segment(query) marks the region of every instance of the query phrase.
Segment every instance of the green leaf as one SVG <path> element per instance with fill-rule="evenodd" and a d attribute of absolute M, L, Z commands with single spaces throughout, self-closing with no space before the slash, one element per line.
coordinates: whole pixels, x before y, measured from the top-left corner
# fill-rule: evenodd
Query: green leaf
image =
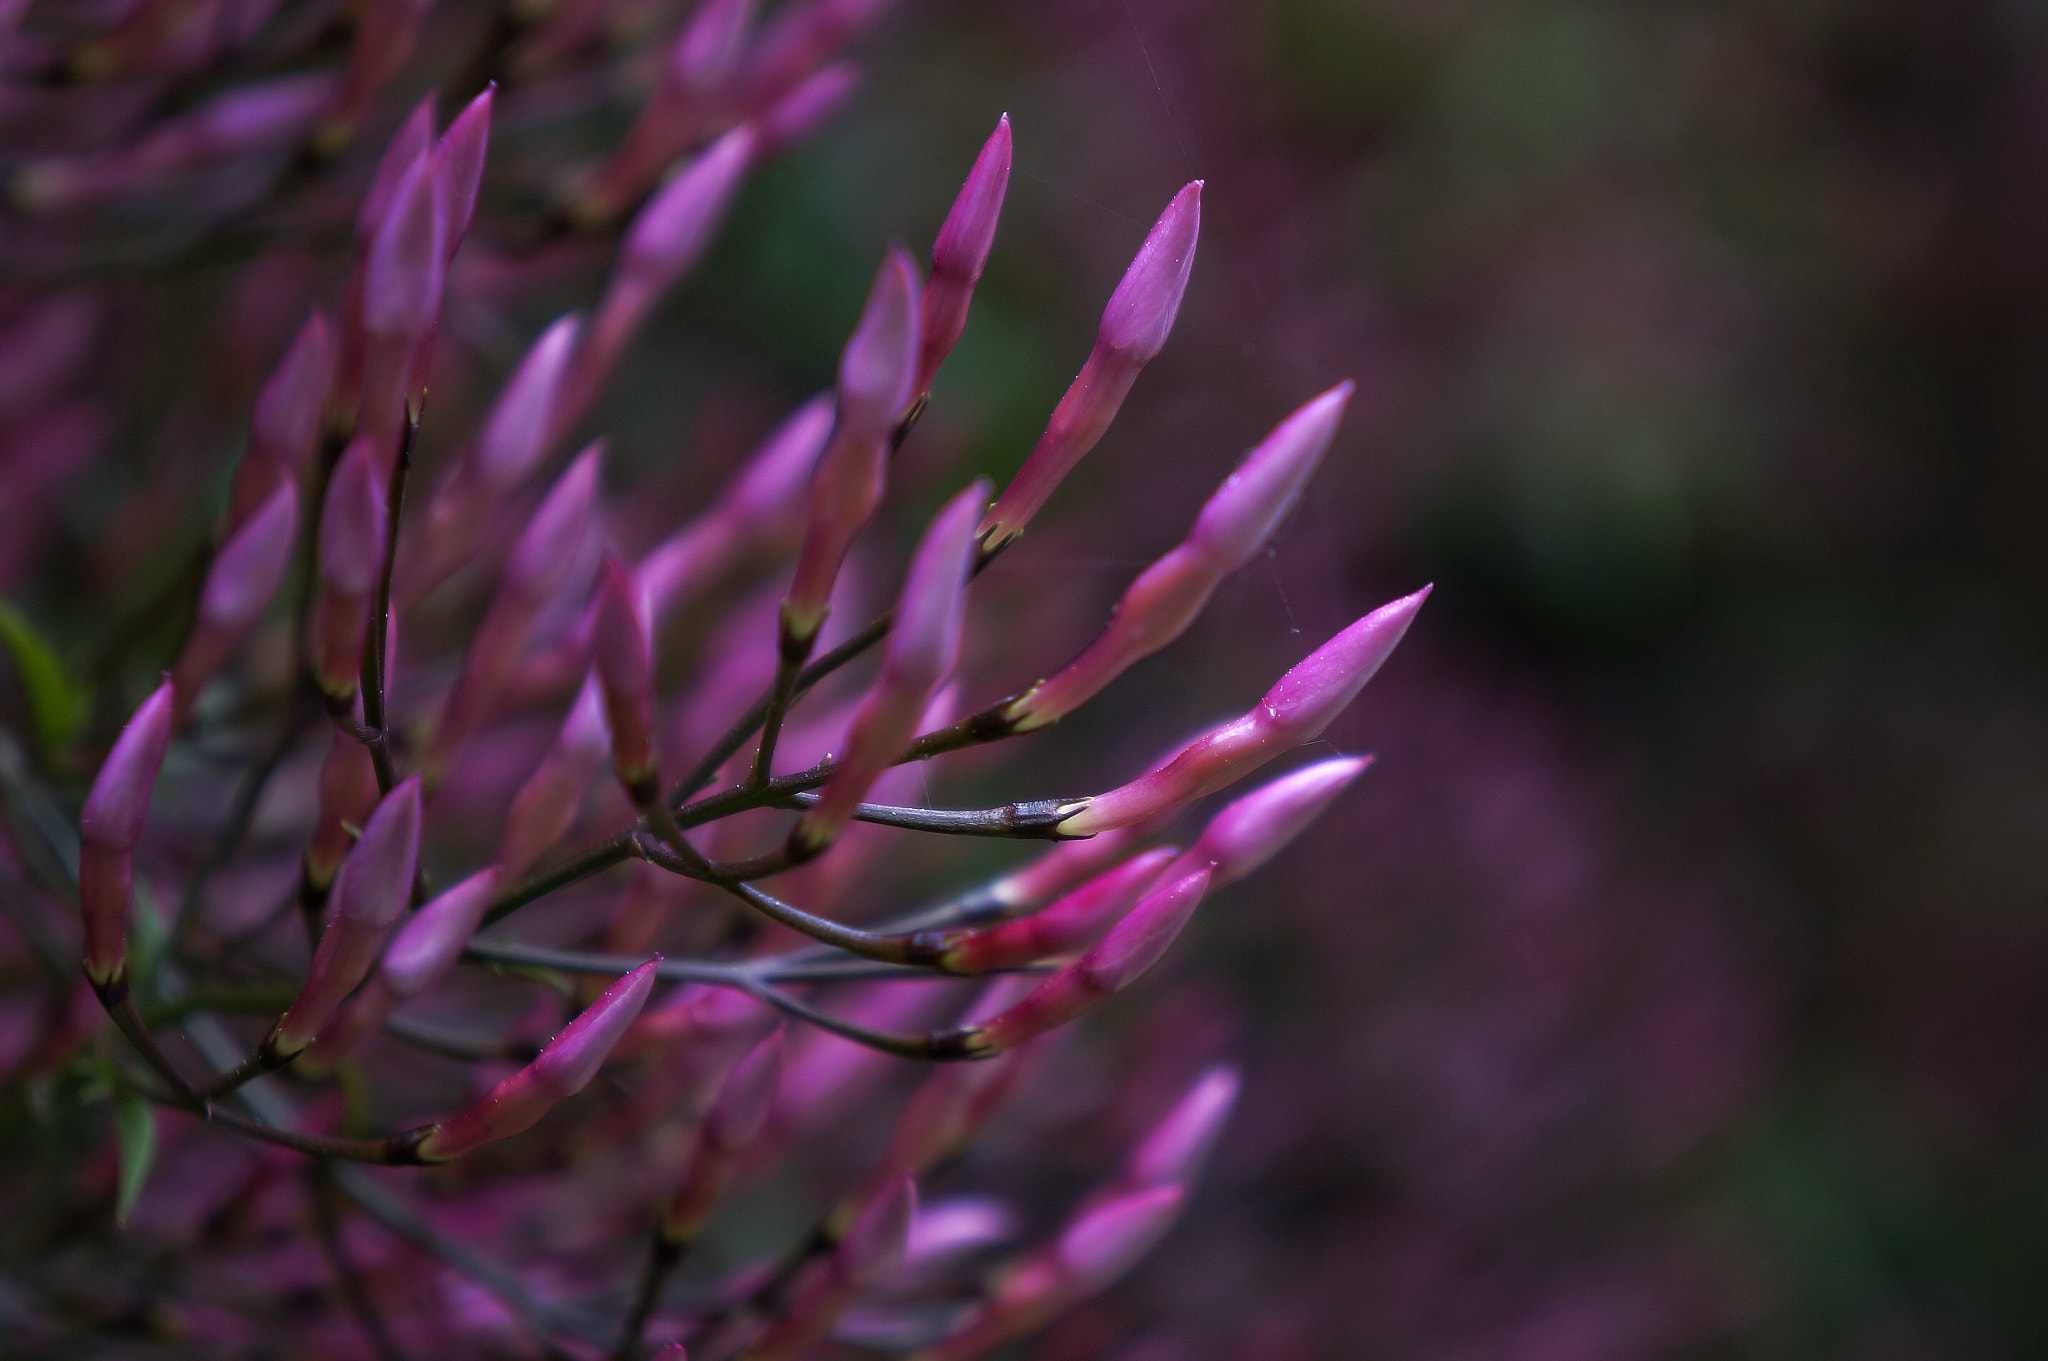
<path fill-rule="evenodd" d="M 119 1181 L 115 1218 L 117 1225 L 125 1225 L 153 1166 L 157 1143 L 157 1132 L 154 1111 L 146 1100 L 132 1091 L 123 1091 L 114 1098 L 114 1110 L 120 1162 Z"/>
<path fill-rule="evenodd" d="M 0 644 L 5 646 L 27 698 L 31 720 L 37 737 L 49 751 L 61 750 L 82 725 L 90 706 L 86 695 L 70 681 L 52 645 L 37 631 L 20 609 L 8 601 L 0 600 Z"/>

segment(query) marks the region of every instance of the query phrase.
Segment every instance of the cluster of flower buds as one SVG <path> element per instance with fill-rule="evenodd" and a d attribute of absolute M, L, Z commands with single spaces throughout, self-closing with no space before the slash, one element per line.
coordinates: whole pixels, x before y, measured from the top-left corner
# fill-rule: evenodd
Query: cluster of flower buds
<path fill-rule="evenodd" d="M 1283 418 L 1212 495 L 1178 545 L 1131 581 L 1101 634 L 1065 667 L 1014 642 L 1003 696 L 955 720 L 975 579 L 1046 507 L 1168 342 L 1196 258 L 1202 182 L 1168 201 L 1105 307 L 1091 353 L 1007 488 L 961 473 L 911 551 L 892 608 L 834 638 L 874 559 L 896 451 L 915 433 L 994 249 L 1014 150 L 1005 116 L 977 155 L 924 264 L 902 244 L 888 248 L 840 355 L 834 387 L 795 406 L 695 515 L 622 514 L 605 469 L 601 396 L 650 316 L 704 255 L 750 171 L 822 121 L 854 83 L 840 51 L 886 8 L 882 0 L 786 0 L 759 26 L 751 0 L 704 0 L 665 29 L 624 140 L 581 167 L 499 166 L 490 139 L 501 106 L 543 125 L 553 83 L 608 69 L 607 42 L 645 7 L 513 4 L 444 130 L 432 95 L 397 119 L 382 97 L 442 16 L 422 0 L 376 0 L 351 10 L 341 66 L 234 86 L 170 118 L 91 121 L 70 106 L 13 186 L 39 259 L 122 231 L 138 203 L 209 177 L 219 196 L 185 205 L 188 231 L 227 230 L 227 205 L 265 203 L 263 223 L 319 221 L 347 252 L 277 328 L 212 545 L 187 583 L 190 622 L 162 680 L 111 742 L 78 812 L 76 876 L 85 975 L 135 1052 L 96 1081 L 163 1110 L 180 1140 L 255 1139 L 305 1156 L 305 1191 L 347 1304 L 379 1350 L 476 1354 L 489 1327 L 518 1326 L 551 1353 L 794 1359 L 889 1323 L 893 1349 L 931 1361 L 984 1357 L 1109 1287 L 1169 1229 L 1239 1091 L 1233 1069 L 1205 1071 L 1043 1243 L 1014 1247 L 1016 1216 L 985 1197 L 919 1202 L 932 1175 L 1061 1063 L 1073 1023 L 1132 990 L 1214 898 L 1283 850 L 1367 768 L 1365 758 L 1326 757 L 1239 794 L 1179 845 L 1163 843 L 1192 806 L 1322 735 L 1402 639 L 1427 588 L 1359 619 L 1280 677 L 1257 705 L 1105 792 L 968 810 L 917 805 L 921 761 L 1048 731 L 1189 628 L 1222 582 L 1265 550 L 1331 447 L 1353 389 L 1342 382 Z M 195 80 L 314 50 L 315 33 L 272 33 L 264 4 L 144 0 L 84 40 L 42 33 L 8 60 L 82 82 Z M 927 1065 L 875 1160 L 831 1189 L 808 1235 L 766 1264 L 707 1250 L 791 1154 L 879 1093 L 903 1061 Z M 541 328 L 467 428 L 427 401 L 445 362 L 489 368 L 464 339 L 496 288 L 546 273 L 532 258 L 617 240 L 596 305 Z M 539 1218 L 533 1149 L 588 1184 L 575 1281 L 612 1272 L 586 1305 L 557 1305 L 453 1226 Z M 916 833 L 1049 842 L 1029 861 L 931 907 L 873 911 Z M 358 1275 L 336 1217 L 369 1219 L 503 1307 L 490 1324 L 449 1323 L 407 1282 Z M 18 315 L 58 360 L 87 343 L 89 310 Z M 463 1164 L 437 1181 L 359 1178 L 348 1163 Z M 242 901 L 269 867 L 297 880 L 276 912 Z M 256 753 L 226 793 L 220 753 Z M 348 148 L 389 128 L 378 156 Z"/>

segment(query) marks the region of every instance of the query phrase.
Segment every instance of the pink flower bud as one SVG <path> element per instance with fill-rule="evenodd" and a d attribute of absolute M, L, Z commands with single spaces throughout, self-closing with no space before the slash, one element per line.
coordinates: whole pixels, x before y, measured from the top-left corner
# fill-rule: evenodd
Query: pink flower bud
<path fill-rule="evenodd" d="M 1018 1004 L 989 1021 L 956 1032 L 958 1047 L 969 1057 L 999 1054 L 1034 1036 L 1064 1024 L 1133 983 L 1161 957 L 1183 929 L 1206 891 L 1210 875 L 1203 868 L 1153 890 L 1097 944 L 1079 959 L 1055 973 Z"/>
<path fill-rule="evenodd" d="M 399 425 L 419 355 L 435 329 L 445 278 L 447 232 L 433 170 L 433 158 L 425 155 L 414 162 L 395 189 L 392 202 L 367 249 L 363 262 L 359 317 L 366 345 L 359 404 L 362 429 L 376 441 L 380 475 L 387 476 L 395 456 Z"/>
<path fill-rule="evenodd" d="M 1160 351 L 1175 319 L 1192 266 L 1198 234 L 1201 180 L 1188 184 L 1167 207 L 1150 232 L 1104 311 L 1094 350 L 1057 407 L 1037 446 L 983 522 L 981 537 L 988 549 L 998 548 L 1018 535 L 1075 465 L 1102 437 L 1143 366 Z"/>
<path fill-rule="evenodd" d="M 1085 835 L 1136 822 L 1208 795 L 1244 776 L 1281 752 L 1314 739 L 1343 710 L 1395 648 L 1431 589 L 1427 587 L 1361 618 L 1283 676 L 1252 711 L 1195 739 L 1138 779 L 1091 800 L 1059 825 L 1064 834 Z"/>
<path fill-rule="evenodd" d="M 1237 1099 L 1241 1085 L 1238 1071 L 1226 1065 L 1207 1070 L 1174 1107 L 1152 1128 L 1128 1158 L 1120 1181 L 1130 1189 L 1183 1185 L 1193 1181 Z"/>
<path fill-rule="evenodd" d="M 600 440 L 572 462 L 532 516 L 503 568 L 497 593 L 466 649 L 461 670 L 447 697 L 422 763 L 431 783 L 437 782 L 463 743 L 493 716 L 494 706 L 516 671 L 521 655 L 552 593 L 562 585 L 589 530 L 604 445 Z"/>
<path fill-rule="evenodd" d="M 1212 886 L 1218 888 L 1246 877 L 1292 841 L 1372 762 L 1367 758 L 1336 758 L 1305 767 L 1268 784 L 1223 808 L 1212 820 L 1182 861 L 1185 868 L 1206 864 L 1212 871 Z"/>
<path fill-rule="evenodd" d="M 1158 878 L 1177 853 L 1174 847 L 1161 847 L 1142 854 L 1072 890 L 1039 912 L 986 930 L 960 933 L 941 955 L 942 966 L 958 973 L 978 973 L 1018 967 L 1088 947 L 1101 937 Z"/>
<path fill-rule="evenodd" d="M 921 1207 L 908 1233 L 903 1263 L 887 1284 L 892 1296 L 920 1288 L 976 1253 L 1011 1240 L 1017 1232 L 1015 1216 L 1000 1202 L 984 1197 L 970 1196 Z M 970 1069 L 986 1065 L 966 1065 Z"/>
<path fill-rule="evenodd" d="M 312 642 L 314 671 L 321 688 L 332 700 L 343 701 L 354 695 L 358 687 L 371 597 L 383 562 L 387 520 L 385 495 L 368 440 L 360 435 L 345 451 L 331 476 L 319 527 L 318 550 L 320 582 L 315 604 Z"/>
<path fill-rule="evenodd" d="M 1042 904 L 1123 859 L 1148 838 L 1151 827 L 1134 825 L 1083 839 L 1057 843 L 1017 870 L 993 882 L 984 893 L 990 905 L 1013 913 Z"/>
<path fill-rule="evenodd" d="M 1022 1074 L 1018 1053 L 1006 1053 L 981 1063 L 936 1065 L 906 1103 L 891 1132 L 889 1144 L 862 1198 L 867 1198 L 884 1188 L 881 1184 L 903 1175 L 922 1175 L 972 1140 L 1011 1092 Z M 1001 1014 L 1026 986 L 1026 979 L 1006 978 L 995 980 L 970 1014 L 976 1018 Z"/>
<path fill-rule="evenodd" d="M 571 312 L 557 319 L 532 345 L 504 386 L 485 423 L 473 459 L 476 476 L 493 501 L 521 483 L 543 453 L 552 412 L 582 325 L 578 313 Z"/>
<path fill-rule="evenodd" d="M 319 782 L 319 808 L 314 831 L 305 854 L 305 874 L 310 887 L 322 893 L 328 890 L 353 841 L 348 827 L 361 825 L 378 802 L 379 793 L 373 761 L 364 746 L 336 730 L 321 770 Z"/>
<path fill-rule="evenodd" d="M 833 424 L 833 408 L 829 395 L 819 395 L 803 405 L 768 434 L 724 490 L 715 507 L 657 545 L 637 564 L 633 581 L 648 602 L 649 617 L 659 625 L 694 592 L 712 584 L 737 556 L 764 539 L 771 548 L 801 530 L 803 493 Z"/>
<path fill-rule="evenodd" d="M 251 424 L 251 457 L 258 456 L 295 476 L 311 468 L 332 375 L 333 339 L 325 314 L 316 309 L 308 318 L 258 396 Z"/>
<path fill-rule="evenodd" d="M 989 255 L 1006 190 L 1012 159 L 1012 138 L 1006 113 L 981 150 L 932 247 L 932 272 L 922 296 L 922 348 L 913 392 L 928 391 L 934 374 L 963 332 L 972 295 Z"/>
<path fill-rule="evenodd" d="M 589 784 L 604 762 L 610 745 L 597 675 L 593 669 L 588 676 L 549 751 L 515 796 L 494 858 L 502 867 L 502 875 L 509 882 L 525 872 L 571 828 Z"/>
<path fill-rule="evenodd" d="M 415 164 L 432 153 L 435 141 L 434 120 L 434 95 L 430 93 L 419 101 L 394 134 L 378 162 L 357 213 L 354 229 L 357 242 L 365 248 L 372 242 L 388 213 L 401 183 Z"/>
<path fill-rule="evenodd" d="M 397 786 L 380 802 L 342 864 L 333 886 L 334 918 L 322 936 L 305 985 L 273 1032 L 271 1047 L 279 1054 L 290 1055 L 306 1047 L 326 1024 L 345 997 L 367 976 L 390 930 L 408 904 L 417 868 L 420 834 L 420 785 L 417 776 Z"/>
<path fill-rule="evenodd" d="M 914 1179 L 905 1175 L 864 1208 L 824 1269 L 813 1272 L 801 1287 L 787 1314 L 745 1353 L 753 1361 L 784 1361 L 800 1355 L 827 1336 L 848 1307 L 864 1292 L 885 1279 L 901 1262 L 917 1203 Z"/>
<path fill-rule="evenodd" d="M 471 875 L 429 901 L 403 925 L 384 954 L 379 973 L 394 995 L 400 998 L 411 998 L 424 992 L 452 966 L 475 931 L 496 890 L 499 877 L 497 867 L 492 866 Z"/>
<path fill-rule="evenodd" d="M 667 76 L 673 85 L 702 97 L 715 95 L 730 81 L 746 49 L 746 41 L 756 6 L 756 0 L 704 0 L 689 18 L 671 52 Z"/>
<path fill-rule="evenodd" d="M 476 96 L 452 122 L 434 152 L 431 169 L 444 233 L 444 260 L 452 260 L 471 222 L 484 167 L 495 91 L 494 84 Z"/>
<path fill-rule="evenodd" d="M 808 77 L 760 113 L 755 121 L 756 134 L 753 158 L 757 164 L 773 158 L 813 135 L 849 100 L 859 86 L 861 72 L 856 62 L 834 62 Z"/>
<path fill-rule="evenodd" d="M 182 718 L 199 691 L 215 673 L 226 656 L 256 622 L 271 599 L 288 564 L 297 523 L 297 497 L 294 482 L 281 481 L 271 498 L 227 539 L 211 563 L 202 589 L 193 630 L 174 668 L 178 718 Z"/>
<path fill-rule="evenodd" d="M 745 96 L 750 106 L 758 109 L 777 100 L 858 33 L 875 22 L 893 0 L 808 0 L 780 7 L 756 46 L 745 79 Z"/>
<path fill-rule="evenodd" d="M 1353 385 L 1346 381 L 1297 410 L 1255 448 L 1208 502 L 1186 540 L 1140 575 L 1120 600 L 1106 630 L 1069 666 L 1036 686 L 1006 712 L 1016 731 L 1028 731 L 1058 720 L 1095 695 L 1132 664 L 1170 644 L 1194 621 L 1220 582 L 1243 567 L 1263 547 L 1318 466 L 1351 393 Z"/>
<path fill-rule="evenodd" d="M 653 737 L 654 711 L 651 647 L 629 579 L 614 558 L 607 557 L 599 582 L 594 652 L 612 743 L 614 765 L 620 779 L 638 801 L 658 777 Z"/>
<path fill-rule="evenodd" d="M 859 322 L 841 357 L 834 430 L 819 461 L 811 486 L 808 529 L 782 617 L 785 630 L 795 639 L 812 640 L 827 613 L 832 586 L 853 540 L 878 507 L 885 489 L 887 461 L 894 427 L 909 398 L 918 348 L 918 284 L 915 264 L 900 246 L 892 246 L 871 288 Z"/>
<path fill-rule="evenodd" d="M 792 836 L 810 851 L 829 845 L 844 828 L 877 778 L 890 767 L 915 735 L 924 710 L 957 661 L 967 585 L 975 554 L 974 528 L 989 491 L 987 482 L 979 480 L 948 502 L 933 519 L 917 549 L 898 600 L 880 674 L 853 721 L 839 769 L 825 787 L 819 803 L 802 816 Z"/>
<path fill-rule="evenodd" d="M 551 436 L 562 434 L 583 414 L 623 349 L 662 295 L 697 261 L 722 218 L 750 160 L 753 134 L 744 124 L 728 132 L 656 193 L 633 219 L 593 323 L 577 355 L 549 428 Z"/>
<path fill-rule="evenodd" d="M 418 1156 L 426 1162 L 442 1162 L 463 1156 L 486 1143 L 520 1133 L 537 1123 L 549 1110 L 587 1084 L 644 1005 L 654 983 L 658 959 L 648 961 L 620 978 L 544 1048 L 530 1065 L 502 1081 L 474 1105 L 434 1130 L 418 1145 Z"/>
<path fill-rule="evenodd" d="M 132 892 L 134 855 L 173 727 L 174 688 L 167 677 L 135 711 L 104 761 L 83 806 L 80 819 L 79 889 L 85 933 L 84 967 L 94 984 L 105 984 L 119 973 L 125 962 L 125 926 Z"/>
<path fill-rule="evenodd" d="M 727 1075 L 712 1106 L 700 1126 L 684 1181 L 663 1215 L 663 1234 L 673 1243 L 693 1240 L 721 1196 L 726 1192 L 747 1151 L 763 1133 L 781 1078 L 784 1047 L 780 1025 L 743 1056 Z"/>

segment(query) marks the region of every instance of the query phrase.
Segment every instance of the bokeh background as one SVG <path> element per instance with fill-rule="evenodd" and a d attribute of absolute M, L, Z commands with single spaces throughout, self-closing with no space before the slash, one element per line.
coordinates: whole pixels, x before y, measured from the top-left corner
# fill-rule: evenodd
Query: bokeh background
<path fill-rule="evenodd" d="M 1224 589 L 1202 625 L 1018 760 L 932 774 L 935 801 L 1075 792 L 1123 779 L 1174 738 L 1249 703 L 1278 671 L 1362 611 L 1433 580 L 1437 591 L 1401 651 L 1317 749 L 1376 752 L 1379 763 L 1298 850 L 1204 911 L 1186 947 L 961 1175 L 1000 1181 L 1012 1147 L 1053 1131 L 1085 1166 L 1217 1055 L 1245 1066 L 1246 1097 L 1187 1218 L 1136 1276 L 1020 1354 L 1049 1361 L 1293 1361 L 1324 1356 L 1559 1361 L 1663 1357 L 2005 1358 L 2048 1351 L 2048 674 L 2048 17 L 2014 0 L 1054 0 L 1011 6 L 907 0 L 862 48 L 870 76 L 844 116 L 748 187 L 712 258 L 664 311 L 605 400 L 616 482 L 700 499 L 772 413 L 824 384 L 885 242 L 925 248 L 981 138 L 1007 110 L 1017 151 L 1004 222 L 967 331 L 903 460 L 900 536 L 971 472 L 1010 473 L 1086 352 L 1098 309 L 1155 213 L 1186 179 L 1206 179 L 1201 250 L 1179 326 L 1103 443 L 985 583 L 966 681 L 977 704 L 1067 658 L 1136 568 L 1175 542 L 1211 487 L 1273 420 L 1341 377 L 1360 389 L 1328 465 L 1271 553 Z M 102 318 L 103 360 L 147 374 L 139 400 L 96 416 L 121 454 L 32 524 L 5 522 L 6 588 L 89 647 L 99 619 L 133 619 L 132 581 L 203 525 L 221 442 L 319 278 L 290 258 L 255 280 L 209 265 L 201 243 Z M 480 403 L 506 359 L 589 282 L 569 269 L 455 325 L 487 363 L 447 375 L 436 400 Z M 650 495 L 621 508 L 622 535 L 650 540 L 675 519 Z M 543 154 L 510 117 L 494 155 Z M 271 338 L 244 356 L 212 335 Z"/>

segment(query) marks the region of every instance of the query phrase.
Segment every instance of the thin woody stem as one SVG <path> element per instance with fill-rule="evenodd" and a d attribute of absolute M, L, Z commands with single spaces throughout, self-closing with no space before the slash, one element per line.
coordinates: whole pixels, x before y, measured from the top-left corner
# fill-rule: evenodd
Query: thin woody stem
<path fill-rule="evenodd" d="M 927 968 L 840 957 L 818 960 L 807 952 L 743 962 L 663 959 L 656 967 L 656 977 L 666 983 L 700 983 L 746 991 L 759 982 L 792 984 L 887 979 L 923 979 L 937 981 L 952 977 Z M 504 964 L 595 977 L 619 977 L 645 962 L 645 958 L 535 946 L 504 940 L 473 940 L 465 946 L 464 957 L 476 962 Z"/>
<path fill-rule="evenodd" d="M 752 791 L 765 787 L 771 778 L 773 758 L 783 724 L 795 697 L 798 683 L 815 638 L 796 639 L 785 628 L 780 636 L 777 669 L 771 685 L 761 724 L 761 737 L 744 787 Z"/>
<path fill-rule="evenodd" d="M 658 1302 L 664 1285 L 686 1254 L 689 1244 L 669 1237 L 658 1223 L 652 1233 L 646 1258 L 632 1304 L 621 1330 L 619 1340 L 611 1355 L 614 1361 L 629 1361 L 639 1353 L 648 1322 Z"/>
<path fill-rule="evenodd" d="M 340 1196 L 333 1184 L 328 1163 L 315 1163 L 309 1173 L 310 1197 L 317 1235 L 333 1273 L 339 1293 L 381 1361 L 405 1361 L 404 1353 L 398 1348 L 369 1294 L 360 1274 L 347 1259 L 341 1240 L 337 1202 Z"/>
<path fill-rule="evenodd" d="M 396 781 L 390 755 L 386 708 L 388 677 L 388 647 L 392 584 L 401 515 L 421 412 L 409 404 L 387 496 L 386 535 L 383 557 L 370 613 L 369 634 L 363 660 L 360 687 L 366 733 L 357 737 L 370 753 L 381 793 L 388 793 Z"/>
<path fill-rule="evenodd" d="M 303 692 L 295 687 L 288 706 L 286 719 L 276 739 L 244 779 L 225 823 L 206 857 L 185 887 L 173 933 L 172 948 L 182 953 L 199 923 L 199 904 L 209 879 L 233 857 L 253 820 L 254 813 L 268 782 L 300 737 L 313 713 Z"/>

